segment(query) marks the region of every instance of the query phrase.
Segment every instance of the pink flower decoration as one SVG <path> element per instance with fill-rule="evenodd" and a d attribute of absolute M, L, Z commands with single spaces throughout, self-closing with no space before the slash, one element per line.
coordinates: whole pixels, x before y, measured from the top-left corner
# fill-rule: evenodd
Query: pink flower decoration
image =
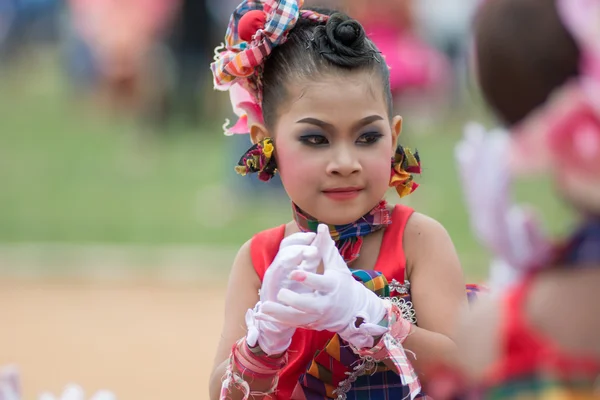
<path fill-rule="evenodd" d="M 581 78 L 562 87 L 545 105 L 529 117 L 524 123 L 513 130 L 513 139 L 510 153 L 512 170 L 517 173 L 537 173 L 551 167 L 555 170 L 573 169 L 590 177 L 598 176 L 600 172 L 600 100 L 598 96 L 600 85 L 588 79 Z"/>
<path fill-rule="evenodd" d="M 556 168 L 561 168 L 561 165 L 565 164 L 583 174 L 593 177 L 600 173 L 600 111 L 592 107 L 589 100 L 582 97 L 573 100 L 570 109 L 556 123 L 549 127 L 548 138 L 548 145 Z"/>
<path fill-rule="evenodd" d="M 234 83 L 229 89 L 230 99 L 234 113 L 238 116 L 238 120 L 234 125 L 229 128 L 225 127 L 225 135 L 242 134 L 248 134 L 250 130 L 250 126 L 254 123 L 264 124 L 261 106 L 256 101 L 247 90 L 238 83 Z"/>

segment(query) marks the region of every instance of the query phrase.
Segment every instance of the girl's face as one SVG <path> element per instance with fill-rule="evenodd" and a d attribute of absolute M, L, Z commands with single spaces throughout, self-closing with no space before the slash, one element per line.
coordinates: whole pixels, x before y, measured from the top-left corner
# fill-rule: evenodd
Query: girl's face
<path fill-rule="evenodd" d="M 305 212 L 323 222 L 331 224 L 346 224 L 356 220 L 369 211 L 383 198 L 389 183 L 392 157 L 396 146 L 396 140 L 401 130 L 401 117 L 395 117 L 390 127 L 386 102 L 383 93 L 377 90 L 381 84 L 370 73 L 359 72 L 338 76 L 330 76 L 317 82 L 288 86 L 289 99 L 279 112 L 279 118 L 273 132 L 277 165 L 284 187 L 291 200 Z"/>

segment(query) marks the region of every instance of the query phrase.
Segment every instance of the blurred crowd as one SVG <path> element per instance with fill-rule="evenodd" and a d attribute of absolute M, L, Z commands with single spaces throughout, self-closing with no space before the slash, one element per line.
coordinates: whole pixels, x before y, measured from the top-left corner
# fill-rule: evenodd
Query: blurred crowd
<path fill-rule="evenodd" d="M 6 67 L 27 57 L 27 51 L 40 46 L 55 46 L 60 52 L 62 70 L 70 87 L 78 94 L 84 95 L 103 107 L 134 116 L 151 127 L 158 128 L 176 117 L 195 126 L 213 105 L 209 65 L 214 49 L 222 40 L 229 17 L 239 0 L 0 0 L 0 64 Z M 466 64 L 465 50 L 468 44 L 468 22 L 476 0 L 451 1 L 447 0 L 307 0 L 305 5 L 341 8 L 360 21 L 385 55 L 391 68 L 391 84 L 399 105 L 440 106 L 454 103 L 446 101 L 460 96 L 460 84 Z"/>

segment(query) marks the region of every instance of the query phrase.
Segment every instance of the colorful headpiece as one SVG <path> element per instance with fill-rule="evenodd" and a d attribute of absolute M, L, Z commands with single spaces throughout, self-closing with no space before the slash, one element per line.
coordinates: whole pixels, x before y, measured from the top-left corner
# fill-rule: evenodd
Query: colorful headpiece
<path fill-rule="evenodd" d="M 263 64 L 275 46 L 285 43 L 289 33 L 295 26 L 300 17 L 320 23 L 326 23 L 330 17 L 310 10 L 301 10 L 305 0 L 244 0 L 233 13 L 228 26 L 224 43 L 215 50 L 215 59 L 211 66 L 216 90 L 229 91 L 234 113 L 240 118 L 233 126 L 227 127 L 229 120 L 224 128 L 226 135 L 249 133 L 249 128 L 253 122 L 264 123 L 262 106 L 262 86 L 261 77 Z M 260 180 L 267 181 L 274 177 L 277 171 L 274 155 L 274 144 L 272 138 L 266 138 L 250 148 L 240 159 L 235 169 L 237 173 L 243 175 L 257 173 Z M 414 191 L 419 186 L 413 179 L 413 175 L 421 172 L 419 155 L 399 146 L 391 163 L 390 186 L 396 189 L 401 198 Z"/>
<path fill-rule="evenodd" d="M 232 128 L 225 128 L 225 135 L 249 133 L 248 119 L 262 123 L 263 119 L 261 106 L 262 98 L 261 71 L 265 61 L 275 47 L 284 43 L 287 39 L 289 32 L 296 24 L 300 17 L 326 23 L 328 16 L 308 10 L 301 10 L 304 0 L 244 0 L 233 13 L 229 23 L 225 38 L 225 43 L 215 49 L 215 61 L 210 65 L 213 73 L 215 89 L 229 92 L 234 112 L 240 118 Z"/>

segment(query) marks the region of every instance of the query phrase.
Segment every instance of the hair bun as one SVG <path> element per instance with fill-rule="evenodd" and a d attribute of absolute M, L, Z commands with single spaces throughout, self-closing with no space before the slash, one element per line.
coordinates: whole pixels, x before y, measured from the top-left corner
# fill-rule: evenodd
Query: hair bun
<path fill-rule="evenodd" d="M 332 15 L 324 26 L 319 26 L 315 31 L 315 43 L 324 57 L 334 64 L 342 66 L 355 66 L 363 60 L 372 58 L 374 50 L 367 41 L 365 32 L 361 24 L 355 20 L 342 14 L 337 13 Z"/>
<path fill-rule="evenodd" d="M 363 27 L 355 20 L 350 19 L 342 20 L 342 18 L 334 19 L 331 24 L 332 36 L 330 39 L 334 44 L 338 43 L 343 46 L 348 47 L 352 47 L 356 44 L 361 44 L 365 37 L 365 33 Z"/>
<path fill-rule="evenodd" d="M 366 36 L 363 28 L 359 22 L 344 15 L 338 13 L 331 16 L 325 26 L 325 31 L 328 40 L 333 50 L 342 54 L 347 52 L 349 48 L 361 48 L 364 44 L 364 40 Z"/>

